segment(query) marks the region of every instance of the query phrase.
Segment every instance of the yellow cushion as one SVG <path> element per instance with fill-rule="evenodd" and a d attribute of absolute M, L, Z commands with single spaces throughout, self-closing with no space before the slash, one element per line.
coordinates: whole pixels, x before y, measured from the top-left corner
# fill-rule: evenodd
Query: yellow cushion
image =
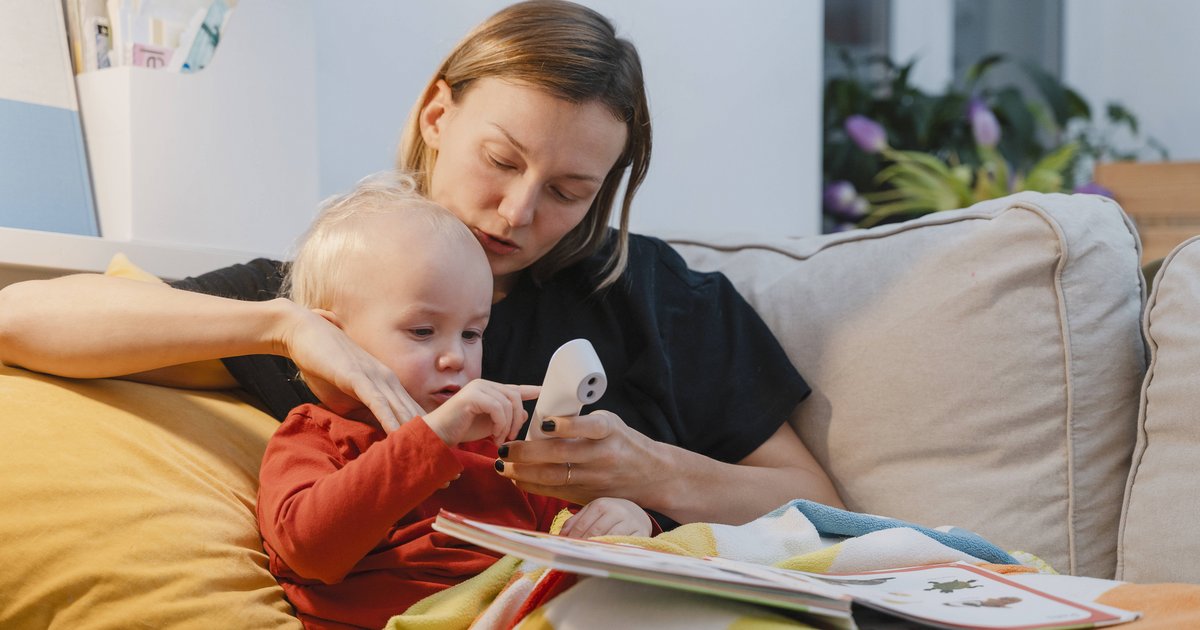
<path fill-rule="evenodd" d="M 127 256 L 119 252 L 113 256 L 108 265 L 104 275 L 119 277 L 147 282 L 159 283 L 163 282 L 160 278 L 142 269 L 133 263 Z"/>
<path fill-rule="evenodd" d="M 70 380 L 0 366 L 0 430 L 4 446 L 0 466 L 0 627 L 33 628 L 61 627 L 238 628 L 301 627 L 268 569 L 257 530 L 254 507 L 261 454 L 278 423 L 234 394 L 182 390 L 116 380 Z"/>

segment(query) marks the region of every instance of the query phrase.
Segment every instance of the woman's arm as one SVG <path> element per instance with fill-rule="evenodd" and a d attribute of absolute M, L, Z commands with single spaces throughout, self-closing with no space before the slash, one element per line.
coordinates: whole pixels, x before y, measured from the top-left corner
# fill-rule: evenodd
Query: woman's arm
<path fill-rule="evenodd" d="M 389 432 L 402 421 L 422 413 L 387 367 L 353 343 L 344 333 L 324 318 L 285 299 L 242 301 L 179 290 L 163 285 L 97 275 L 75 275 L 60 278 L 17 283 L 0 290 L 0 362 L 67 377 L 90 378 L 139 375 L 143 380 L 204 387 L 212 382 L 181 382 L 177 372 L 162 369 L 198 361 L 241 355 L 270 354 L 290 357 L 302 371 L 314 394 L 342 416 L 366 406 Z"/>
<path fill-rule="evenodd" d="M 282 354 L 285 334 L 303 317 L 302 310 L 287 301 L 246 302 L 173 289 L 165 285 L 90 274 L 16 283 L 0 290 L 0 362 L 63 376 L 86 378 L 122 376 L 203 360 L 246 354 Z"/>
<path fill-rule="evenodd" d="M 827 474 L 791 427 L 785 422 L 772 437 L 736 465 L 721 463 L 676 447 L 667 447 L 675 451 L 677 476 L 656 494 L 653 500 L 664 504 L 663 511 L 681 522 L 710 521 L 737 524 L 747 522 L 793 499 L 806 499 L 844 509 L 843 503 Z M 694 462 L 689 462 L 689 458 L 699 458 Z"/>
<path fill-rule="evenodd" d="M 784 423 L 771 437 L 738 464 L 723 463 L 684 449 L 652 440 L 626 426 L 616 415 L 606 412 L 597 412 L 580 417 L 554 419 L 553 439 L 507 443 L 503 475 L 515 480 L 522 489 L 582 504 L 602 496 L 626 498 L 649 510 L 657 512 L 679 522 L 714 522 L 736 524 L 747 522 L 793 499 L 809 499 L 839 508 L 843 505 L 831 481 L 790 426 Z M 569 484 L 565 462 L 571 462 Z"/>

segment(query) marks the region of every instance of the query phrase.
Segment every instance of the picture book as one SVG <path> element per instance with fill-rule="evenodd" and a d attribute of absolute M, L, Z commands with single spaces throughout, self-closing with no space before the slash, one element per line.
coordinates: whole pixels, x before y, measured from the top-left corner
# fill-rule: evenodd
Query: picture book
<path fill-rule="evenodd" d="M 482 547 L 568 572 L 656 585 L 798 611 L 835 627 L 855 627 L 852 616 L 853 604 L 930 627 L 1019 629 L 1088 628 L 1107 626 L 1137 619 L 1138 614 L 1092 603 L 1073 601 L 1029 587 L 983 568 L 961 562 L 847 574 L 817 574 L 713 557 L 697 558 L 611 542 L 567 538 L 544 533 L 489 524 L 443 510 L 434 523 L 434 529 Z"/>

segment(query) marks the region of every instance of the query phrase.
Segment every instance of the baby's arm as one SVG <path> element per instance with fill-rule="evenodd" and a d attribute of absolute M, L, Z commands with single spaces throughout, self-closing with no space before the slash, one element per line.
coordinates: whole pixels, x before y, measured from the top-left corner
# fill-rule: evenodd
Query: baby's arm
<path fill-rule="evenodd" d="M 317 420 L 294 415 L 279 428 L 269 443 L 261 466 L 258 517 L 263 539 L 291 571 L 302 577 L 335 584 L 387 536 L 390 527 L 463 470 L 452 450 L 419 418 L 410 421 L 342 467 L 343 454 Z"/>
<path fill-rule="evenodd" d="M 590 538 L 594 536 L 612 535 L 635 536 L 650 536 L 653 530 L 653 522 L 644 510 L 629 500 L 609 497 L 602 497 L 590 502 L 564 524 L 561 535 L 576 538 Z"/>

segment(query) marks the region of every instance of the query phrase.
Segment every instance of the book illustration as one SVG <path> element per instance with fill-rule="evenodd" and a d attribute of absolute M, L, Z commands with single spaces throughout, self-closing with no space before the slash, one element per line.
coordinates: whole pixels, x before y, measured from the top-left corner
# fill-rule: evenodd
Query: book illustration
<path fill-rule="evenodd" d="M 946 582 L 942 582 L 930 581 L 930 588 L 923 589 L 928 591 L 935 590 L 944 593 L 952 593 L 958 590 L 974 588 L 980 588 L 983 586 L 972 584 L 976 581 L 972 579 L 967 581 L 958 580 L 954 580 Z"/>
<path fill-rule="evenodd" d="M 1064 598 L 1033 588 L 977 566 L 961 562 L 850 573 L 818 574 L 724 558 L 678 555 L 622 542 L 574 539 L 484 523 L 443 511 L 435 521 L 434 529 L 471 543 L 563 571 L 671 588 L 798 611 L 825 625 L 852 625 L 853 604 L 930 627 L 1033 629 L 1102 627 L 1135 619 L 1139 614 Z"/>
<path fill-rule="evenodd" d="M 884 583 L 894 578 L 876 578 L 863 580 L 861 579 L 844 579 L 825 576 L 819 576 L 814 575 L 813 578 L 825 583 L 843 586 L 853 586 L 857 585 L 866 586 L 876 586 Z"/>
<path fill-rule="evenodd" d="M 1003 608 L 1021 602 L 1021 598 L 1009 596 L 1009 597 L 990 598 L 985 600 L 972 600 L 954 603 L 947 602 L 945 605 L 950 606 L 963 606 L 980 607 Z"/>

